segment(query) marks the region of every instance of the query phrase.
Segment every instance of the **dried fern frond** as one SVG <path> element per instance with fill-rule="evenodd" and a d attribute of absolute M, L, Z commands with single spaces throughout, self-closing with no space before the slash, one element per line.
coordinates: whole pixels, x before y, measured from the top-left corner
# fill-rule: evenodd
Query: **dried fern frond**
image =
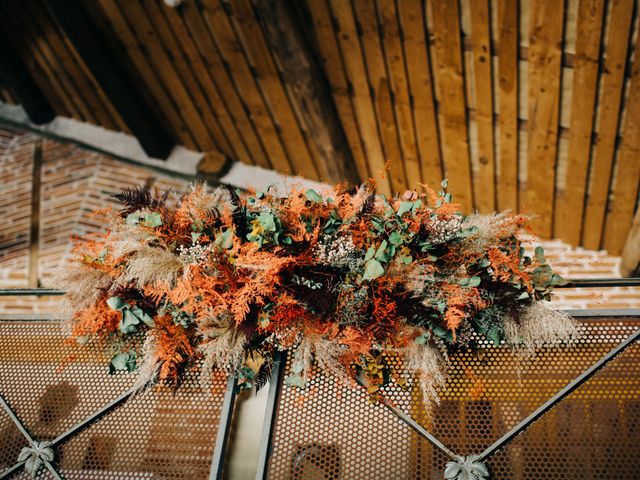
<path fill-rule="evenodd" d="M 126 188 L 121 192 L 112 196 L 125 206 L 120 212 L 122 217 L 125 217 L 131 213 L 144 208 L 155 209 L 161 208 L 165 206 L 171 191 L 170 189 L 162 194 L 155 188 L 153 193 L 145 186 L 139 186 L 134 188 Z"/>

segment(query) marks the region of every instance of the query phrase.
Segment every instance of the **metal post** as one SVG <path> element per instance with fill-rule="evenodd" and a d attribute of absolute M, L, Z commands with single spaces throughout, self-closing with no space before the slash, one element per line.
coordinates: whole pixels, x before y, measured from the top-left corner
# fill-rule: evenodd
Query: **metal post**
<path fill-rule="evenodd" d="M 286 352 L 277 351 L 275 354 L 270 380 L 266 410 L 262 432 L 261 447 L 259 455 L 256 480 L 265 480 L 267 476 L 269 459 L 272 452 L 272 440 L 280 393 L 283 378 L 286 364 Z"/>
<path fill-rule="evenodd" d="M 212 463 L 209 478 L 211 480 L 220 480 L 222 477 L 224 466 L 226 449 L 228 441 L 236 396 L 236 379 L 234 374 L 230 372 L 221 412 L 219 425 L 212 459 Z"/>

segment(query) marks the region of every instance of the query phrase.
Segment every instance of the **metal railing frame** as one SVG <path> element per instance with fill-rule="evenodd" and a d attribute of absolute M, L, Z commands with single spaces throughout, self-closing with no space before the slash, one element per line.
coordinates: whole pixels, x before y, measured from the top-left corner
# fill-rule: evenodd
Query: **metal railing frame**
<path fill-rule="evenodd" d="M 80 422 L 59 435 L 51 441 L 45 442 L 38 442 L 29 431 L 4 397 L 0 393 L 0 406 L 9 417 L 29 443 L 29 448 L 43 447 L 54 448 L 94 424 L 141 390 L 137 386 L 126 391 L 109 403 Z M 220 420 L 213 452 L 209 480 L 222 480 L 224 462 L 237 391 L 236 379 L 234 375 L 230 375 L 228 380 L 220 415 Z M 60 290 L 52 289 L 0 289 L 0 296 L 61 296 L 66 293 Z M 64 478 L 56 468 L 55 460 L 51 461 L 42 458 L 43 465 L 56 480 L 63 480 Z M 17 461 L 14 465 L 0 473 L 0 480 L 10 477 L 25 465 L 26 461 Z M 30 319 L 26 318 L 19 321 L 48 321 L 45 319 Z M 60 319 L 51 319 L 55 321 Z"/>
<path fill-rule="evenodd" d="M 517 425 L 477 456 L 479 461 L 484 461 L 503 448 L 566 397 L 578 388 L 626 349 L 640 338 L 640 328 L 625 340 L 577 377 Z M 282 387 L 286 362 L 286 352 L 276 352 L 270 380 L 256 479 L 263 480 L 267 478 L 280 392 Z M 216 437 L 209 479 L 222 479 L 227 446 L 237 391 L 236 376 L 230 375 L 221 411 L 219 426 Z M 61 434 L 51 442 L 47 442 L 45 446 L 53 448 L 96 422 L 123 403 L 136 393 L 137 389 L 133 388 L 123 393 L 117 398 L 78 424 Z M 383 396 L 380 403 L 399 419 L 453 460 L 460 460 L 465 457 L 458 455 L 406 413 Z M 572 279 L 562 288 L 598 288 L 640 286 L 640 278 L 608 278 L 604 279 Z M 573 317 L 586 319 L 600 317 L 640 317 L 640 309 L 589 309 L 566 311 Z M 0 296 L 62 296 L 66 292 L 56 289 L 2 289 Z M 4 398 L 0 394 L 0 405 L 33 448 L 39 445 Z M 25 461 L 20 461 L 0 474 L 0 479 L 9 477 L 24 465 Z M 55 479 L 63 479 L 51 461 L 43 460 L 43 464 Z"/>
<path fill-rule="evenodd" d="M 484 462 L 507 445 L 555 406 L 587 381 L 630 346 L 640 339 L 640 327 L 636 331 L 563 388 L 500 438 L 475 457 L 477 461 Z M 282 361 L 274 365 L 272 373 L 260 454 L 261 460 L 255 480 L 266 480 L 269 471 L 268 459 L 272 451 L 273 432 L 278 406 L 277 400 L 281 387 L 286 362 L 286 358 L 282 352 Z M 384 396 L 380 396 L 380 403 L 394 415 L 453 461 L 461 461 L 466 457 L 456 453 L 409 415 L 396 406 Z M 587 322 L 596 318 L 640 318 L 640 309 L 602 309 L 564 310 L 567 314 Z M 561 288 L 598 288 L 640 286 L 640 278 L 608 278 L 604 279 L 573 279 Z"/>

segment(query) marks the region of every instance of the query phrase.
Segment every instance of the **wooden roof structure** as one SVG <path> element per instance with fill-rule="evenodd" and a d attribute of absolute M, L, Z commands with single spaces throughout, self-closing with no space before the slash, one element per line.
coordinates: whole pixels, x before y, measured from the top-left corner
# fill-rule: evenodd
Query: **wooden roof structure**
<path fill-rule="evenodd" d="M 421 183 L 437 186 L 446 175 L 455 199 L 467 211 L 519 210 L 535 215 L 534 230 L 543 237 L 555 237 L 591 249 L 604 248 L 617 255 L 622 251 L 638 205 L 640 174 L 640 59 L 635 55 L 638 20 L 636 0 L 172 0 L 78 0 L 72 9 L 64 0 L 0 2 L 0 101 L 21 104 L 35 123 L 60 115 L 135 135 L 150 156 L 164 157 L 176 143 L 206 153 L 200 169 L 214 174 L 229 159 L 333 183 L 378 177 L 380 193 L 400 193 Z M 388 176 L 380 177 L 388 164 Z"/>

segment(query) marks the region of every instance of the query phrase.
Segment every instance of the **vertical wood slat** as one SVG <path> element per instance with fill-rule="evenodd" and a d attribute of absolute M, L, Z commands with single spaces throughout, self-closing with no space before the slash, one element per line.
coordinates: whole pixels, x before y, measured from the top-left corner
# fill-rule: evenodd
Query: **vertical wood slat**
<path fill-rule="evenodd" d="M 119 0 L 119 4 L 129 21 L 137 27 L 134 32 L 145 49 L 159 77 L 166 87 L 167 92 L 172 98 L 192 133 L 198 149 L 204 151 L 218 149 L 207 128 L 190 95 L 182 81 L 183 76 L 179 74 L 164 48 L 161 41 L 141 4 L 137 2 L 124 2 Z"/>
<path fill-rule="evenodd" d="M 243 102 L 239 95 L 235 84 L 230 74 L 224 66 L 223 61 L 218 52 L 204 18 L 194 3 L 190 1 L 181 5 L 180 11 L 201 54 L 214 82 L 217 86 L 221 96 L 229 110 L 249 152 L 252 163 L 265 168 L 272 168 L 256 127 L 249 115 L 249 110 Z"/>
<path fill-rule="evenodd" d="M 560 72 L 562 52 L 562 42 L 564 11 L 564 3 L 560 1 L 532 0 L 529 4 L 529 43 L 528 98 L 528 118 L 527 127 L 528 140 L 526 199 L 525 206 L 526 211 L 535 215 L 532 221 L 536 233 L 546 238 L 551 237 L 557 147 L 558 117 L 560 94 Z"/>
<path fill-rule="evenodd" d="M 51 29 L 41 30 L 31 11 L 26 10 L 31 5 L 27 3 L 14 3 L 14 13 L 19 19 L 22 28 L 26 30 L 28 34 L 39 47 L 43 57 L 60 83 L 61 87 L 75 107 L 80 120 L 89 122 L 98 123 L 95 113 L 96 107 L 89 107 L 86 100 L 83 96 L 84 92 L 79 89 L 76 83 L 78 79 L 76 74 L 77 70 L 71 63 L 68 56 L 65 51 L 56 51 L 56 40 L 55 33 L 51 32 Z"/>
<path fill-rule="evenodd" d="M 391 190 L 388 178 L 379 178 L 385 171 L 385 159 L 380 140 L 376 123 L 375 111 L 370 94 L 365 65 L 360 49 L 355 21 L 351 7 L 348 3 L 337 0 L 330 0 L 332 12 L 335 16 L 335 22 L 338 29 L 337 34 L 340 48 L 344 53 L 344 60 L 347 77 L 353 89 L 353 102 L 355 113 L 368 161 L 370 173 L 374 178 L 378 179 L 377 188 L 379 193 L 390 194 Z"/>
<path fill-rule="evenodd" d="M 320 178 L 319 171 L 311 151 L 304 138 L 299 121 L 296 116 L 284 87 L 280 79 L 277 68 L 256 19 L 251 3 L 247 0 L 233 0 L 231 4 L 233 8 L 232 18 L 236 21 L 241 38 L 244 42 L 245 50 L 248 54 L 251 61 L 251 66 L 256 69 L 259 83 L 263 88 L 267 102 L 277 123 L 281 126 L 281 133 L 284 146 L 291 161 L 294 172 L 316 180 Z"/>
<path fill-rule="evenodd" d="M 276 170 L 285 173 L 292 173 L 291 163 L 274 123 L 250 68 L 245 59 L 242 48 L 238 40 L 221 3 L 217 0 L 205 0 L 203 4 L 204 8 L 203 14 L 210 26 L 211 33 L 229 70 L 232 77 L 239 87 L 239 92 L 244 102 L 248 107 L 266 151 L 271 164 Z"/>
<path fill-rule="evenodd" d="M 580 0 L 578 8 L 576 46 L 574 61 L 572 90 L 574 95 L 572 100 L 567 164 L 563 191 L 556 196 L 554 223 L 554 235 L 574 245 L 580 241 L 586 184 L 590 158 L 597 88 L 601 33 L 603 27 L 604 3 L 600 0 Z"/>
<path fill-rule="evenodd" d="M 474 205 L 482 213 L 492 213 L 495 209 L 495 173 L 493 92 L 492 60 L 490 27 L 491 21 L 489 0 L 470 0 L 471 30 L 471 39 L 474 73 L 476 121 L 478 135 L 477 146 L 478 161 L 477 159 L 478 171 L 474 178 Z"/>
<path fill-rule="evenodd" d="M 634 209 L 637 205 L 640 185 L 640 58 L 636 51 L 633 65 L 624 121 L 622 128 L 622 138 L 617 157 L 617 169 L 614 181 L 611 188 L 612 196 L 605 222 L 603 245 L 611 254 L 619 254 L 625 247 L 625 241 L 634 241 L 627 238 L 634 216 Z M 640 208 L 636 211 L 640 213 Z"/>
<path fill-rule="evenodd" d="M 373 123 L 378 127 L 386 162 L 389 162 L 389 177 L 393 191 L 397 193 L 406 190 L 407 184 L 394 113 L 391 86 L 386 68 L 378 24 L 375 2 L 371 0 L 355 0 L 353 3 L 355 16 L 363 49 L 369 88 L 374 100 L 376 108 Z M 355 55 L 355 52 L 347 52 L 346 55 Z"/>
<path fill-rule="evenodd" d="M 518 211 L 518 64 L 518 49 L 519 45 L 518 26 L 518 2 L 511 0 L 498 0 L 497 4 L 498 32 L 498 99 L 499 117 L 498 121 L 499 135 L 498 139 L 499 171 L 497 186 L 497 209 L 502 210 L 509 209 L 513 211 Z"/>
<path fill-rule="evenodd" d="M 395 109 L 396 124 L 401 148 L 407 187 L 413 190 L 419 188 L 419 184 L 423 183 L 415 135 L 411 103 L 403 48 L 398 14 L 394 0 L 378 0 L 378 10 L 382 32 L 383 45 L 389 80 L 393 94 L 393 105 Z"/>
<path fill-rule="evenodd" d="M 598 110 L 598 138 L 593 155 L 590 182 L 590 187 L 585 208 L 582 244 L 589 249 L 600 249 L 605 213 L 613 166 L 615 143 L 618 130 L 618 123 L 629 40 L 630 27 L 634 4 L 634 0 L 612 0 L 603 69 L 601 76 L 601 89 Z"/>
<path fill-rule="evenodd" d="M 160 81 L 156 73 L 150 65 L 130 27 L 114 0 L 98 0 L 98 4 L 87 1 L 87 11 L 91 11 L 92 4 L 94 14 L 103 17 L 113 33 L 122 43 L 127 54 L 144 84 L 149 91 L 159 110 L 178 139 L 189 148 L 195 148 L 195 143 L 176 106 Z"/>
<path fill-rule="evenodd" d="M 172 29 L 188 61 L 194 69 L 194 73 L 202 87 L 207 107 L 213 111 L 218 120 L 227 145 L 225 153 L 232 158 L 247 164 L 253 163 L 245 143 L 245 135 L 241 135 L 231 116 L 227 106 L 223 100 L 217 86 L 212 77 L 212 72 L 208 69 L 195 41 L 177 10 L 167 6 L 163 7 L 167 21 Z"/>
<path fill-rule="evenodd" d="M 6 2 L 0 2 L 0 25 L 5 31 L 6 35 L 10 40 L 14 49 L 19 52 L 23 49 L 28 50 L 29 55 L 21 55 L 31 74 L 38 85 L 47 96 L 55 110 L 58 114 L 78 119 L 83 118 L 77 106 L 69 96 L 63 84 L 43 52 L 41 44 L 26 25 L 21 24 L 20 16 L 16 11 L 17 5 Z"/>
<path fill-rule="evenodd" d="M 168 57 L 181 78 L 184 87 L 188 92 L 192 100 L 195 111 L 199 114 L 206 133 L 205 145 L 208 150 L 230 151 L 217 119 L 209 108 L 202 91 L 201 86 L 192 69 L 193 65 L 187 61 L 180 48 L 175 37 L 162 12 L 162 6 L 153 0 L 143 0 L 142 5 L 146 13 L 150 24 L 155 32 L 158 39 L 162 39 L 162 44 L 165 48 Z"/>
<path fill-rule="evenodd" d="M 29 2 L 29 16 L 42 34 L 48 41 L 58 60 L 62 63 L 73 82 L 73 86 L 82 97 L 81 101 L 92 111 L 98 124 L 106 128 L 128 130 L 108 99 L 62 31 L 54 27 L 54 22 L 46 10 L 46 5 L 42 2 Z"/>
<path fill-rule="evenodd" d="M 360 178 L 366 179 L 371 175 L 357 123 L 353 104 L 349 95 L 349 87 L 335 33 L 332 27 L 331 15 L 325 0 L 309 2 L 308 5 L 315 35 L 316 35 L 321 61 L 331 87 L 334 102 L 355 162 Z"/>
<path fill-rule="evenodd" d="M 402 27 L 404 48 L 410 94 L 412 100 L 414 121 L 416 133 L 416 145 L 418 149 L 422 178 L 424 182 L 433 188 L 437 188 L 443 178 L 440 148 L 431 74 L 431 70 L 428 47 L 425 35 L 425 20 L 422 2 L 398 2 L 398 13 Z"/>
<path fill-rule="evenodd" d="M 468 131 L 466 114 L 465 91 L 461 45 L 460 21 L 458 0 L 449 1 L 430 0 L 436 60 L 435 74 L 437 78 L 439 104 L 442 112 L 441 136 L 443 143 L 443 156 L 445 168 L 451 189 L 454 193 L 454 202 L 460 204 L 463 211 L 470 212 L 473 206 L 473 192 L 469 154 Z"/>

